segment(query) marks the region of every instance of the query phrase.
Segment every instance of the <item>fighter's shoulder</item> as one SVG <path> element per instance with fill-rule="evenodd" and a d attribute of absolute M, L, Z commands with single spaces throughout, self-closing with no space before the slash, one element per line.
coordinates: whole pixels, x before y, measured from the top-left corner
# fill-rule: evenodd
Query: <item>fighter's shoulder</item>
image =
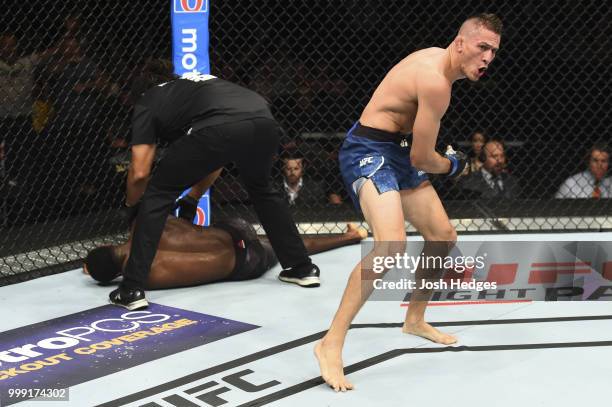
<path fill-rule="evenodd" d="M 451 86 L 446 78 L 440 73 L 433 69 L 431 65 L 424 64 L 422 67 L 418 67 L 415 77 L 416 92 L 418 96 L 425 97 L 445 98 L 450 98 L 451 90 Z"/>
<path fill-rule="evenodd" d="M 449 82 L 439 69 L 439 60 L 440 49 L 434 48 L 423 49 L 409 55 L 399 64 L 400 70 L 409 71 L 410 75 L 414 78 L 415 82 L 418 86 L 422 86 L 428 89 L 436 89 L 449 91 L 451 86 Z"/>

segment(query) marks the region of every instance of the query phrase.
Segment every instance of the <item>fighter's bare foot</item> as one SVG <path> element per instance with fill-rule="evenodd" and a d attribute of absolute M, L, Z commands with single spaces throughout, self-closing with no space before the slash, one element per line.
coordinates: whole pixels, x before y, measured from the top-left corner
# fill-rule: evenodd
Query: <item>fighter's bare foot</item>
<path fill-rule="evenodd" d="M 438 330 L 425 321 L 420 321 L 415 323 L 411 323 L 405 322 L 402 329 L 403 332 L 409 334 L 416 335 L 437 343 L 448 345 L 456 343 L 457 341 L 456 337 L 442 332 Z"/>
<path fill-rule="evenodd" d="M 319 364 L 322 378 L 336 392 L 340 391 L 344 392 L 348 390 L 352 390 L 355 387 L 345 378 L 343 371 L 343 364 L 341 356 L 342 348 L 341 346 L 335 346 L 325 343 L 323 339 L 317 343 L 314 349 L 314 352 Z"/>
<path fill-rule="evenodd" d="M 346 234 L 352 237 L 358 238 L 362 240 L 368 237 L 368 231 L 363 228 L 353 223 L 348 223 L 347 225 Z"/>

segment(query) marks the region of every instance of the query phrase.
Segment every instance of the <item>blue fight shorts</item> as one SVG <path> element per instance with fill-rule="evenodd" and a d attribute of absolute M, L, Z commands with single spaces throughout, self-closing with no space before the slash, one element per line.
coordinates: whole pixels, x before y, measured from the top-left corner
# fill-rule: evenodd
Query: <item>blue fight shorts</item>
<path fill-rule="evenodd" d="M 416 188 L 428 179 L 428 174 L 413 167 L 410 162 L 410 146 L 407 134 L 393 133 L 369 127 L 363 126 L 358 122 L 349 130 L 339 153 L 340 169 L 346 189 L 349 193 L 356 208 L 360 211 L 359 196 L 359 191 L 368 179 L 371 179 L 379 194 L 393 190 L 397 191 Z"/>

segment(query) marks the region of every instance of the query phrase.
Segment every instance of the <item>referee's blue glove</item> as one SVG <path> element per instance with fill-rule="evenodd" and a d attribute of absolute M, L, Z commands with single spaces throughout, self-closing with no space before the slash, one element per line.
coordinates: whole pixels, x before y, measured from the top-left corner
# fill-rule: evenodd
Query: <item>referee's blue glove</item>
<path fill-rule="evenodd" d="M 462 175 L 465 169 L 468 164 L 468 157 L 464 153 L 460 151 L 455 151 L 449 144 L 446 151 L 445 157 L 449 159 L 451 164 L 449 172 L 446 175 L 451 178 L 457 178 Z"/>

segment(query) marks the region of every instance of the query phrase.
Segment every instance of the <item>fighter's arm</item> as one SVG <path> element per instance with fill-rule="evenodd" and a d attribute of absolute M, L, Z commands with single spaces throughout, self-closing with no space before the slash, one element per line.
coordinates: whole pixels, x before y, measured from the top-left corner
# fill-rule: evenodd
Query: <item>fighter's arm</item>
<path fill-rule="evenodd" d="M 316 235 L 318 236 L 301 235 L 302 241 L 303 241 L 309 255 L 313 255 L 319 253 L 335 249 L 344 246 L 358 243 L 367 237 L 367 232 L 365 229 L 361 228 L 354 224 L 348 223 L 346 231 L 342 234 L 338 234 L 323 236 Z"/>
<path fill-rule="evenodd" d="M 440 126 L 440 121 L 447 109 L 450 101 L 450 84 L 438 74 L 424 71 L 420 75 L 416 85 L 418 101 L 418 106 L 413 129 L 413 140 L 411 148 L 410 159 L 413 166 L 428 173 L 437 174 L 449 173 L 451 166 L 450 160 L 437 153 L 435 148 Z"/>
<path fill-rule="evenodd" d="M 138 144 L 132 146 L 132 156 L 127 179 L 126 202 L 126 206 L 133 206 L 139 201 L 143 194 L 148 183 L 151 170 L 155 155 L 156 148 L 156 144 Z"/>
<path fill-rule="evenodd" d="M 321 235 L 300 235 L 300 236 L 309 255 L 312 255 L 331 250 L 344 246 L 358 243 L 367 237 L 367 231 L 352 223 L 349 223 L 345 232 L 341 234 Z M 268 237 L 262 235 L 259 239 L 268 243 L 269 243 Z"/>

